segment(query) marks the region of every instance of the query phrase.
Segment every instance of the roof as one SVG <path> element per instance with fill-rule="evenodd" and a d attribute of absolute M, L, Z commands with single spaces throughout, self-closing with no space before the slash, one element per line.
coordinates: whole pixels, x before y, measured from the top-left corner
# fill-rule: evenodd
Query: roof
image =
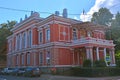
<path fill-rule="evenodd" d="M 81 22 L 83 23 L 72 24 L 73 29 L 74 28 L 81 29 L 93 30 L 97 30 L 95 29 L 100 30 L 104 30 L 108 29 L 108 26 L 101 25 L 90 22 Z"/>

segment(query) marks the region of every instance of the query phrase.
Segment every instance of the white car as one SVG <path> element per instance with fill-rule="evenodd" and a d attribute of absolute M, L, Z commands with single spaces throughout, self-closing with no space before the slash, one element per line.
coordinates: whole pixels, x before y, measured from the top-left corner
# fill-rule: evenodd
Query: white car
<path fill-rule="evenodd" d="M 2 73 L 3 74 L 10 74 L 13 70 L 13 68 L 5 68 L 1 71 Z"/>

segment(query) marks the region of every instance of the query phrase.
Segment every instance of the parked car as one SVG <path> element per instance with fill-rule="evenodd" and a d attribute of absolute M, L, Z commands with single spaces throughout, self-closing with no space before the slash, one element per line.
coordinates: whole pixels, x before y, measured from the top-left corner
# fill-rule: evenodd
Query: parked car
<path fill-rule="evenodd" d="M 19 69 L 17 73 L 18 76 L 20 76 L 24 74 L 25 72 L 25 68 L 19 68 Z"/>
<path fill-rule="evenodd" d="M 9 74 L 13 75 L 17 75 L 17 74 L 19 70 L 19 68 L 13 68 L 12 72 Z"/>
<path fill-rule="evenodd" d="M 13 70 L 13 68 L 2 68 L 4 69 L 0 72 L 3 74 L 10 74 Z"/>
<path fill-rule="evenodd" d="M 33 68 L 30 67 L 26 68 L 24 75 L 25 76 L 31 77 L 36 76 L 41 76 L 41 70 L 38 68 Z"/>

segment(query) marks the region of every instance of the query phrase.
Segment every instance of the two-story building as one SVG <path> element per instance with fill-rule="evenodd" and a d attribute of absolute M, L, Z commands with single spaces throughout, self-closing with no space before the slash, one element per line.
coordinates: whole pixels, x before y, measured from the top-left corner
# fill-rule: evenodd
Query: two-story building
<path fill-rule="evenodd" d="M 46 18 L 41 18 L 37 12 L 33 12 L 30 17 L 25 17 L 25 20 L 21 21 L 21 22 L 16 24 L 12 30 L 10 30 L 14 33 L 6 39 L 8 39 L 8 47 L 7 62 L 7 66 L 10 67 L 22 67 L 31 66 L 36 67 L 55 66 L 53 67 L 62 66 L 82 66 L 84 60 L 86 59 L 90 59 L 92 62 L 96 60 L 100 60 L 101 59 L 106 61 L 106 56 L 110 55 L 110 64 L 111 66 L 115 66 L 114 45 L 112 40 L 106 40 L 105 36 L 106 26 L 103 26 L 91 23 L 92 22 L 81 22 L 81 21 L 69 18 L 66 16 L 51 15 Z"/>

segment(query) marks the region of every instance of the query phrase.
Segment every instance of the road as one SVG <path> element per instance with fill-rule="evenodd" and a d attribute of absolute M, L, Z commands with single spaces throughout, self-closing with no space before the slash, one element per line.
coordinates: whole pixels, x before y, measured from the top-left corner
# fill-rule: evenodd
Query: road
<path fill-rule="evenodd" d="M 21 77 L 15 76 L 4 75 L 0 75 L 0 80 L 47 80 L 47 79 L 40 77 L 23 77 L 19 76 Z"/>
<path fill-rule="evenodd" d="M 23 77 L 19 76 L 21 77 L 16 76 L 2 75 L 0 75 L 0 80 L 120 80 L 120 76 L 112 77 L 104 77 L 94 78 L 80 77 L 74 77 L 64 76 L 60 76 L 46 75 L 41 75 L 41 77 Z"/>

